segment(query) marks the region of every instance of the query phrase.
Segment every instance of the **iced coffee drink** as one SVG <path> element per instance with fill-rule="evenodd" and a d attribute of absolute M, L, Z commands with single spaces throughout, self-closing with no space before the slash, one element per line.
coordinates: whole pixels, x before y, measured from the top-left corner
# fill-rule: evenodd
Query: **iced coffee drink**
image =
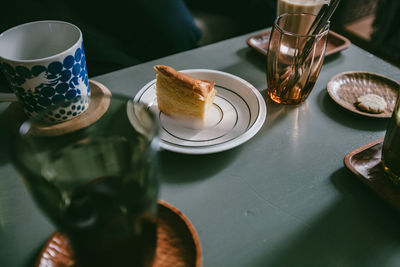
<path fill-rule="evenodd" d="M 329 4 L 330 0 L 278 0 L 278 4 L 277 13 L 278 16 L 285 13 L 306 13 L 316 15 L 325 3 Z M 309 18 L 305 19 L 304 17 L 298 17 L 299 19 L 302 18 L 302 20 L 292 20 L 287 22 L 291 25 L 287 27 L 291 32 L 299 34 L 306 34 L 307 30 L 311 26 L 312 20 Z"/>

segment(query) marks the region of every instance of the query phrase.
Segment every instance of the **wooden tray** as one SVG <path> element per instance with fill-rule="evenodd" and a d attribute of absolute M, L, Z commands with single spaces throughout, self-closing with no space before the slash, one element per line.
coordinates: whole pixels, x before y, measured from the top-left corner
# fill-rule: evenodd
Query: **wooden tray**
<path fill-rule="evenodd" d="M 202 264 L 202 255 L 200 243 L 196 231 L 188 219 L 175 207 L 159 199 L 158 207 L 157 242 L 153 267 L 181 266 L 182 267 L 200 267 Z M 43 248 L 39 256 L 35 265 L 37 267 L 60 266 L 74 266 L 73 251 L 67 238 L 59 232 L 55 232 L 49 239 Z"/>
<path fill-rule="evenodd" d="M 350 40 L 341 35 L 333 31 L 329 31 L 328 35 L 327 46 L 325 57 L 339 52 L 347 48 L 351 44 Z M 267 56 L 269 40 L 270 36 L 271 30 L 266 31 L 249 37 L 247 41 L 248 46 L 252 48 L 256 51 L 265 56 Z"/>
<path fill-rule="evenodd" d="M 382 198 L 399 211 L 400 211 L 400 187 L 395 186 L 385 175 L 381 161 L 381 153 L 384 138 L 380 138 L 349 153 L 345 156 L 344 161 L 345 166 L 352 172 L 365 184 L 374 191 Z"/>

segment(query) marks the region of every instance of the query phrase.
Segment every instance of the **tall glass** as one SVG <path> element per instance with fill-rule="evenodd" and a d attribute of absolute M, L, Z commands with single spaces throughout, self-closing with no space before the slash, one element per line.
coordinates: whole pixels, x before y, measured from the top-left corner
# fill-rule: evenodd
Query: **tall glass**
<path fill-rule="evenodd" d="M 382 154 L 382 161 L 385 172 L 389 178 L 396 184 L 400 184 L 400 96 L 399 94 L 396 104 L 390 121 L 388 126 L 384 140 Z"/>
<path fill-rule="evenodd" d="M 157 126 L 153 117 L 145 108 L 124 97 L 113 96 L 107 111 L 97 122 L 86 128 L 74 132 L 56 136 L 41 136 L 37 127 L 39 122 L 32 120 L 25 122 L 21 127 L 13 149 L 13 160 L 23 179 L 40 208 L 62 233 L 68 236 L 76 255 L 78 266 L 150 266 L 154 255 L 156 240 L 156 219 L 158 190 L 159 184 L 157 174 Z"/>
<path fill-rule="evenodd" d="M 288 14 L 286 13 L 278 17 L 275 22 L 271 33 L 268 50 L 267 63 L 267 74 L 268 94 L 273 101 L 284 104 L 299 104 L 306 100 L 318 78 L 325 55 L 328 32 L 329 32 L 329 22 L 320 34 L 306 34 L 307 30 L 310 26 L 316 15 L 306 14 Z"/>

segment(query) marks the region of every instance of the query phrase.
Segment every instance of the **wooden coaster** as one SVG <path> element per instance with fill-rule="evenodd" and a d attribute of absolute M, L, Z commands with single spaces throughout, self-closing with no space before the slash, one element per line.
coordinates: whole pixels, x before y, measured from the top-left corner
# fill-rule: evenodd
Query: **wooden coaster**
<path fill-rule="evenodd" d="M 400 87 L 400 83 L 387 77 L 376 73 L 356 71 L 350 71 L 337 74 L 328 81 L 327 86 L 327 91 L 331 98 L 338 104 L 344 108 L 354 113 L 368 117 L 387 119 L 391 117 L 395 106 Z M 369 113 L 358 108 L 356 103 L 358 102 L 358 97 L 369 94 L 374 94 L 383 98 L 387 104 L 386 107 L 382 113 Z"/>
<path fill-rule="evenodd" d="M 32 134 L 40 136 L 56 136 L 72 132 L 87 127 L 95 122 L 104 115 L 110 105 L 111 93 L 107 87 L 97 81 L 89 80 L 89 84 L 91 92 L 91 96 L 88 108 L 80 115 L 73 119 L 56 124 L 40 123 L 35 124 L 32 128 Z M 28 118 L 24 112 L 22 107 L 18 102 L 14 102 L 6 109 L 3 115 L 5 120 L 5 123 L 13 133 L 17 133 L 20 127 Z"/>
<path fill-rule="evenodd" d="M 158 205 L 157 234 L 157 241 L 154 261 L 153 262 L 153 267 L 161 267 L 178 266 L 187 267 L 200 267 L 202 264 L 202 256 L 200 243 L 196 231 L 188 219 L 177 209 L 171 205 L 163 201 L 159 200 Z M 54 266 L 75 266 L 75 261 L 73 257 L 73 251 L 67 238 L 59 232 L 55 232 L 49 239 L 43 248 L 36 263 L 35 267 Z"/>

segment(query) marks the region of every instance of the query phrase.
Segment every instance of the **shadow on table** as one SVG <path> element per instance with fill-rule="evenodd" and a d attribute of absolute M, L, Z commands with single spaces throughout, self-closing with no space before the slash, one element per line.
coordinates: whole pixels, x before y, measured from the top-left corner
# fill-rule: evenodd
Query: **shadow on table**
<path fill-rule="evenodd" d="M 327 64 L 331 62 L 339 60 L 340 56 L 341 58 L 341 53 L 336 53 L 325 57 L 324 60 L 323 64 Z"/>
<path fill-rule="evenodd" d="M 395 210 L 379 198 L 353 176 L 344 167 L 332 174 L 331 181 L 339 193 L 337 200 L 305 228 L 276 246 L 273 255 L 256 258 L 249 262 L 247 266 L 345 266 L 398 266 L 400 259 L 399 249 L 400 243 L 400 227 L 400 216 Z"/>
<path fill-rule="evenodd" d="M 42 246 L 41 246 L 34 251 L 31 256 L 28 262 L 25 266 L 25 267 L 29 267 L 36 266 L 36 264 L 43 248 L 45 245 L 47 241 L 46 239 L 46 242 L 43 243 Z"/>
<path fill-rule="evenodd" d="M 167 183 L 179 183 L 192 182 L 198 180 L 209 178 L 221 170 L 225 168 L 240 151 L 241 147 L 240 146 L 229 150 L 217 153 L 200 155 L 193 155 L 183 154 L 166 151 L 161 151 L 160 156 L 160 163 L 162 171 L 162 180 Z"/>
<path fill-rule="evenodd" d="M 21 265 L 23 267 L 31 267 L 36 266 L 37 261 L 43 246 L 45 245 L 45 243 L 44 241 L 41 245 L 41 246 L 30 252 L 29 251 L 29 255 L 27 258 L 26 262 Z M 2 258 L 4 259 L 0 259 L 0 265 L 3 266 L 15 266 L 13 265 L 9 265 L 9 263 L 6 258 Z M 21 255 L 15 255 L 17 257 Z"/>
<path fill-rule="evenodd" d="M 361 115 L 353 113 L 347 110 L 340 106 L 332 100 L 327 92 L 327 88 L 325 88 L 319 92 L 318 99 L 318 104 L 322 111 L 329 117 L 333 120 L 347 127 L 359 130 L 377 131 L 381 131 L 386 130 L 389 119 L 381 119 L 377 118 L 365 117 Z"/>
<path fill-rule="evenodd" d="M 5 124 L 4 112 L 0 114 L 0 166 L 4 165 L 11 161 L 10 155 L 10 151 L 12 143 L 12 137 L 11 133 L 7 130 L 7 128 Z"/>
<path fill-rule="evenodd" d="M 249 47 L 245 47 L 247 48 L 240 49 L 237 53 L 240 57 L 251 63 L 255 66 L 262 71 L 266 73 L 266 69 L 267 57 L 258 53 L 250 48 Z"/>

